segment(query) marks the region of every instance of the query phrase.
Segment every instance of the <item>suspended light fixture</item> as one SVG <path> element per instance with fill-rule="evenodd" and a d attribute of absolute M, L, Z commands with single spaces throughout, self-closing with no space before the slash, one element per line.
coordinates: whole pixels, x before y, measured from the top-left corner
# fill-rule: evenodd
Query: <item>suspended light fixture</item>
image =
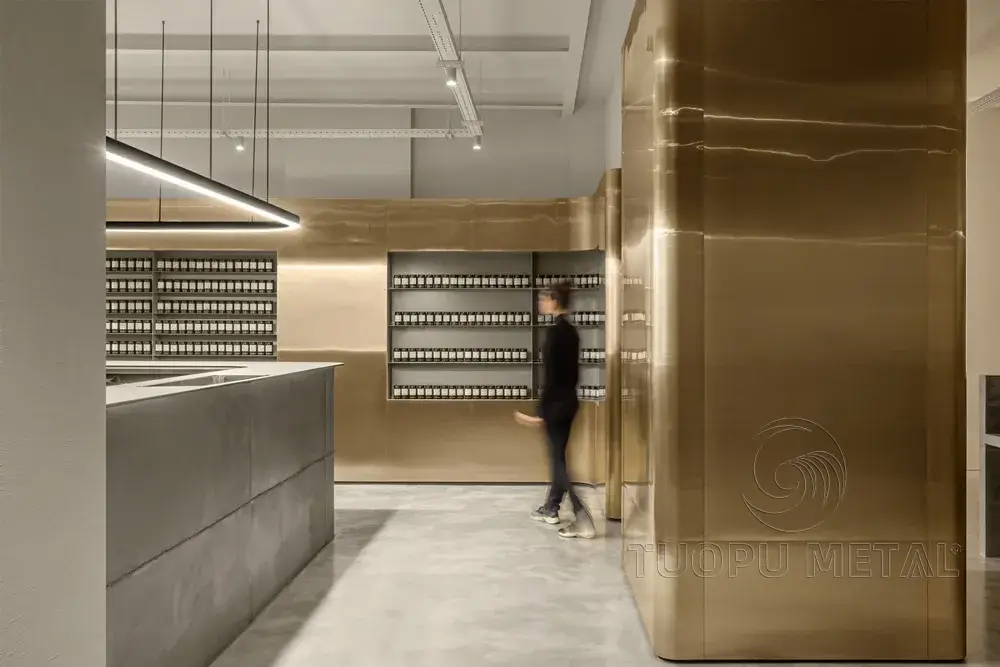
<path fill-rule="evenodd" d="M 214 67 L 212 62 L 214 54 L 214 4 L 213 0 L 210 21 L 209 136 L 209 173 L 205 176 L 117 140 L 117 104 L 118 100 L 117 59 L 118 53 L 115 49 L 115 137 L 106 137 L 105 153 L 107 161 L 127 168 L 243 211 L 258 219 L 230 222 L 162 221 L 162 217 L 156 221 L 106 221 L 106 229 L 114 231 L 169 232 L 233 232 L 278 231 L 301 228 L 299 216 L 270 202 L 226 185 L 212 178 L 213 153 L 212 148 L 214 103 Z M 161 120 L 160 137 L 162 154 L 163 128 L 163 64 L 161 60 Z M 269 92 L 269 74 L 270 0 L 267 1 L 268 41 L 268 110 L 270 105 Z M 242 136 L 236 148 L 237 152 L 245 150 Z M 115 38 L 117 44 L 117 0 L 115 6 Z M 254 139 L 256 138 L 256 93 L 255 89 L 254 114 L 255 118 Z M 270 131 L 268 118 L 267 143 L 269 148 Z M 269 182 L 269 159 L 266 169 Z M 163 46 L 161 36 L 161 51 L 165 53 Z M 259 50 L 259 24 L 258 20 L 258 46 Z"/>
<path fill-rule="evenodd" d="M 245 224 L 270 230 L 293 229 L 300 227 L 300 220 L 298 216 L 286 210 L 219 182 L 114 139 L 106 136 L 106 156 L 108 161 L 234 207 L 261 218 L 267 222 L 250 222 Z M 160 229 L 169 223 L 117 223 L 108 221 L 108 228 L 123 229 L 122 225 L 130 225 L 129 229 Z M 172 231 L 201 227 L 205 223 L 171 223 Z M 217 229 L 246 229 L 237 223 L 226 223 L 218 224 Z"/>
<path fill-rule="evenodd" d="M 474 136 L 473 150 L 478 151 L 482 150 L 482 143 L 481 136 Z"/>
<path fill-rule="evenodd" d="M 452 87 L 456 87 L 458 84 L 457 73 L 457 69 L 451 66 L 445 68 L 446 74 L 446 82 L 447 86 Z"/>

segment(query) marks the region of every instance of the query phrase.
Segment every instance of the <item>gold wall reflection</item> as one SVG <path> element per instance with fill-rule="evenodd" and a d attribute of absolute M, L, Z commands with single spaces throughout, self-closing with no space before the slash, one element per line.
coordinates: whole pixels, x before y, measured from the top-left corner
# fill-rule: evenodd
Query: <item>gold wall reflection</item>
<path fill-rule="evenodd" d="M 964 397 L 963 260 L 965 3 L 941 0 L 803 2 L 799 0 L 638 0 L 624 53 L 623 120 L 623 330 L 624 566 L 657 655 L 674 660 L 950 660 L 964 657 Z M 816 558 L 847 558 L 842 568 L 816 569 Z"/>
<path fill-rule="evenodd" d="M 482 250 L 537 251 L 596 249 L 604 246 L 604 207 L 597 201 L 604 196 L 603 183 L 593 196 L 569 200 L 292 200 L 276 202 L 301 216 L 304 228 L 294 233 L 189 234 L 108 233 L 108 249 L 239 250 L 277 250 L 279 259 L 278 354 L 280 360 L 340 361 L 335 392 L 335 472 L 337 481 L 449 482 L 541 482 L 549 479 L 542 433 L 514 424 L 513 409 L 533 410 L 533 404 L 446 402 L 442 403 L 387 401 L 387 252 L 401 250 Z M 577 481 L 596 484 L 605 482 L 605 412 L 603 404 L 584 403 L 571 442 L 570 463 Z M 162 220 L 232 220 L 231 210 L 202 201 L 164 200 Z M 141 200 L 108 201 L 108 220 L 156 220 L 158 202 Z"/>

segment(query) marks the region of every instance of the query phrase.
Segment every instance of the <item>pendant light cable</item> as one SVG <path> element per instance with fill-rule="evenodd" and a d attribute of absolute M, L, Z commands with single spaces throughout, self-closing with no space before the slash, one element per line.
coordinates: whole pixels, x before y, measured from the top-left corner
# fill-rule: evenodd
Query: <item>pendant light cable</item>
<path fill-rule="evenodd" d="M 161 21 L 161 75 L 160 98 L 160 122 L 159 145 L 159 155 L 162 160 L 164 151 L 164 138 L 165 82 L 165 27 L 166 21 Z M 159 184 L 158 205 L 158 221 L 162 223 L 162 180 Z"/>
<path fill-rule="evenodd" d="M 214 4 L 214 0 L 210 0 L 210 31 L 209 38 L 210 42 L 209 55 L 209 67 L 210 71 L 209 82 L 209 130 L 208 134 L 209 140 L 209 178 L 213 178 L 213 156 L 214 134 L 213 130 L 214 126 Z"/>
<path fill-rule="evenodd" d="M 113 113 L 114 117 L 114 138 L 118 140 L 118 130 L 119 126 L 118 119 L 119 74 L 118 73 L 118 35 L 119 31 L 118 14 L 119 1 L 115 0 L 114 7 L 114 105 Z"/>
<path fill-rule="evenodd" d="M 259 53 L 260 31 L 260 20 L 258 19 L 256 23 L 255 62 L 255 74 L 254 79 L 255 83 L 253 101 L 253 118 L 252 151 L 251 195 L 256 196 L 255 188 L 256 166 L 257 109 L 258 105 L 259 75 Z"/>
<path fill-rule="evenodd" d="M 270 202 L 270 152 L 271 148 L 270 139 L 270 60 L 271 49 L 270 47 L 271 25 L 270 19 L 271 13 L 271 0 L 267 0 L 266 7 L 266 38 L 267 42 L 266 47 L 266 87 L 265 91 L 266 105 L 266 134 L 265 145 L 266 151 L 265 174 L 265 201 Z"/>

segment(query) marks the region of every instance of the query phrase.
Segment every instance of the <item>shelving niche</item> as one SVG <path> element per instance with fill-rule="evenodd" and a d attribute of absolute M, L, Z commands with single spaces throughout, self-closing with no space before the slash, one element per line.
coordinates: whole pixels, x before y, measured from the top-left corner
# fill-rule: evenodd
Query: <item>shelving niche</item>
<path fill-rule="evenodd" d="M 275 252 L 234 251 L 230 252 L 166 251 L 137 252 L 113 251 L 106 254 L 106 356 L 111 359 L 159 360 L 180 359 L 234 359 L 275 360 L 277 349 L 277 257 Z"/>
<path fill-rule="evenodd" d="M 390 252 L 388 279 L 388 399 L 393 400 L 534 400 L 540 391 L 542 345 L 548 322 L 537 311 L 536 294 L 550 283 L 568 279 L 574 281 L 573 310 L 581 340 L 581 400 L 596 401 L 604 398 L 604 253 L 600 251 L 538 252 L 416 252 Z"/>

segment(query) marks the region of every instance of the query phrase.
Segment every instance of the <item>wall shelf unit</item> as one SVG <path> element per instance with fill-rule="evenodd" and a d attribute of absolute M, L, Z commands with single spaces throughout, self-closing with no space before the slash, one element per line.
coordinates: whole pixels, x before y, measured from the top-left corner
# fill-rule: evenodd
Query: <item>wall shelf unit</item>
<path fill-rule="evenodd" d="M 106 256 L 106 352 L 107 358 L 147 360 L 188 359 L 275 360 L 277 348 L 277 257 L 275 252 L 232 251 L 153 251 L 149 252 L 111 251 Z"/>
<path fill-rule="evenodd" d="M 548 323 L 537 311 L 537 292 L 562 280 L 574 282 L 573 307 L 581 340 L 580 400 L 600 401 L 604 394 L 604 255 L 602 251 L 532 252 L 456 252 L 418 251 L 388 253 L 388 399 L 393 400 L 442 401 L 523 401 L 536 399 L 541 387 L 541 348 Z"/>

